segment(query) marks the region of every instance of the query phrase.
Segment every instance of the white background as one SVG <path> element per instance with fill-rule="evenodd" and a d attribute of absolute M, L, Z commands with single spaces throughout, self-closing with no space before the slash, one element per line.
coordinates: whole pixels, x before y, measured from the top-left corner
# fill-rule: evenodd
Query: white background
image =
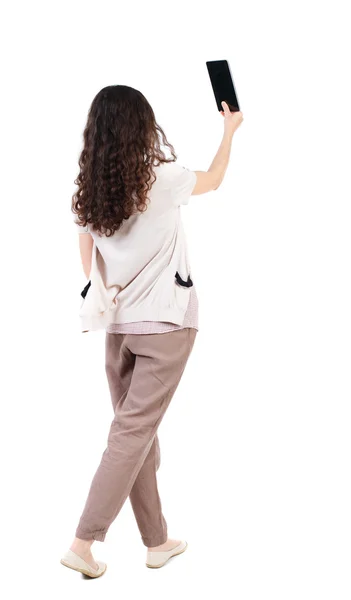
<path fill-rule="evenodd" d="M 274 1 L 216 2 L 100 2 L 9 2 L 2 18 L 2 68 L 1 121 L 2 170 L 1 283 L 2 402 L 1 585 L 4 597 L 177 599 L 208 596 L 243 600 L 350 599 L 350 502 L 350 333 L 350 168 L 351 102 L 348 54 L 351 50 L 346 2 Z M 128 499 L 103 543 L 93 544 L 95 557 L 108 563 L 108 572 L 99 580 L 87 580 L 58 562 L 71 543 L 92 478 L 104 450 L 112 414 L 104 367 L 104 331 L 81 334 L 79 320 L 80 292 L 85 284 L 70 208 L 87 111 L 95 94 L 104 86 L 120 83 L 139 88 L 153 107 L 158 121 L 176 150 L 179 163 L 193 170 L 207 170 L 221 141 L 223 122 L 217 111 L 205 62 L 224 58 L 229 61 L 245 120 L 234 136 L 231 161 L 220 190 L 192 198 L 182 210 L 200 308 L 200 329 L 185 374 L 159 429 L 162 454 L 159 485 L 170 537 L 188 540 L 188 552 L 157 571 L 145 568 L 145 553 Z"/>

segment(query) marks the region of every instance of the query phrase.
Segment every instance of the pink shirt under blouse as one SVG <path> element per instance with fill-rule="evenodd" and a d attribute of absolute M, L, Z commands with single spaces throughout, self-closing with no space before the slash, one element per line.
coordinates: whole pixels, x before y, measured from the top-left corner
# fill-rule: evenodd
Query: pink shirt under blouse
<path fill-rule="evenodd" d="M 106 332 L 109 333 L 143 334 L 162 333 L 188 327 L 194 328 L 198 330 L 198 300 L 194 285 L 192 286 L 190 292 L 188 305 L 182 326 L 167 322 L 163 322 L 145 321 L 125 323 L 112 323 L 106 327 Z"/>

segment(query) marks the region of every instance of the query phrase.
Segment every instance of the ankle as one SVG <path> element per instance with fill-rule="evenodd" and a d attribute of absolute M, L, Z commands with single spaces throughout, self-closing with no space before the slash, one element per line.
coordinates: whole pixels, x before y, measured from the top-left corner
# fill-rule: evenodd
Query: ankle
<path fill-rule="evenodd" d="M 87 553 L 91 552 L 91 547 L 94 541 L 93 539 L 91 540 L 83 540 L 79 538 L 75 537 L 70 548 L 73 552 L 82 553 L 86 554 Z"/>
<path fill-rule="evenodd" d="M 159 545 L 151 547 L 152 546 L 148 547 L 148 551 L 150 552 L 167 551 L 171 550 L 175 547 L 180 543 L 180 540 L 175 540 L 170 538 L 166 538 L 168 539 L 163 543 Z"/>

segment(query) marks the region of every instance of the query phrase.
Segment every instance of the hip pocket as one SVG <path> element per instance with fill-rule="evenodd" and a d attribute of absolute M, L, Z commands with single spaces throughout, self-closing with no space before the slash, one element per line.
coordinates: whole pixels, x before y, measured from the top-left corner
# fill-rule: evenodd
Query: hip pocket
<path fill-rule="evenodd" d="M 177 284 L 183 287 L 191 287 L 194 285 L 189 273 L 187 280 L 182 279 L 182 278 L 177 270 L 175 276 L 175 277 Z"/>
<path fill-rule="evenodd" d="M 82 291 L 81 294 L 82 297 L 85 298 L 89 288 L 90 288 L 91 284 L 91 281 L 89 281 Z"/>

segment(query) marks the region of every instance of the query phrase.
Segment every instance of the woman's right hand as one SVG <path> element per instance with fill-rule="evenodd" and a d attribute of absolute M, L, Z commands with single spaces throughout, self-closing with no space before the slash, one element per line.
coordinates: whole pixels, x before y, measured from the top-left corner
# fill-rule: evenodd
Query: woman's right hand
<path fill-rule="evenodd" d="M 241 111 L 231 112 L 228 105 L 225 101 L 222 101 L 221 104 L 223 108 L 223 111 L 220 111 L 224 119 L 224 129 L 233 135 L 242 122 L 243 120 L 243 114 Z"/>

